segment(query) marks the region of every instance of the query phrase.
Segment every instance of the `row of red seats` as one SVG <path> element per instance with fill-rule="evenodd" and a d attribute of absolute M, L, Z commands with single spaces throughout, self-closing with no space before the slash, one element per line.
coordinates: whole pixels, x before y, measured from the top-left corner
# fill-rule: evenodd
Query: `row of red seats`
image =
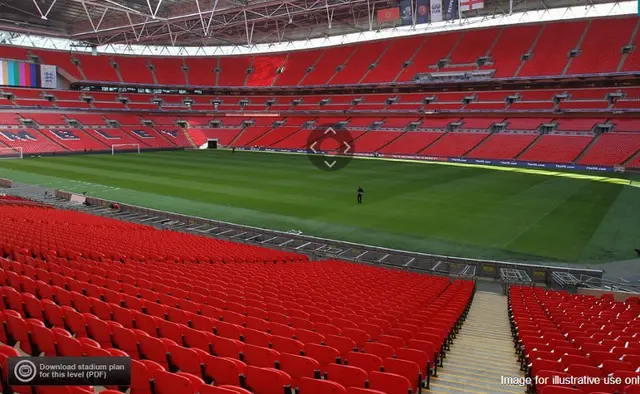
<path fill-rule="evenodd" d="M 108 346 L 116 345 L 113 341 L 123 336 L 118 346 L 139 354 L 138 346 L 132 346 L 132 336 L 143 343 L 151 339 L 137 339 L 138 335 L 161 338 L 156 341 L 172 340 L 176 346 L 188 344 L 189 339 L 200 344 L 197 348 L 210 353 L 216 348 L 231 352 L 231 356 L 238 359 L 247 355 L 249 363 L 265 365 L 269 367 L 275 366 L 274 354 L 281 353 L 274 349 L 274 343 L 279 349 L 299 354 L 298 339 L 289 338 L 247 327 L 248 323 L 278 328 L 291 327 L 295 335 L 307 334 L 315 337 L 312 341 L 322 338 L 322 334 L 291 326 L 297 321 L 294 315 L 310 317 L 310 313 L 301 310 L 312 306 L 301 304 L 304 298 L 296 297 L 296 292 L 287 293 L 285 289 L 291 288 L 290 283 L 281 283 L 283 279 L 294 282 L 302 278 L 333 281 L 335 290 L 325 282 L 305 283 L 299 288 L 313 288 L 324 289 L 336 295 L 335 301 L 343 300 L 345 306 L 350 298 L 357 304 L 363 302 L 355 300 L 353 290 L 372 292 L 371 285 L 385 289 L 390 287 L 399 292 L 397 296 L 383 292 L 382 296 L 391 300 L 399 296 L 413 298 L 426 302 L 436 296 L 440 290 L 426 292 L 424 287 L 411 291 L 417 282 L 424 281 L 420 276 L 397 272 L 388 272 L 344 263 L 330 262 L 319 264 L 277 264 L 273 265 L 230 263 L 226 264 L 210 263 L 199 257 L 201 263 L 197 264 L 186 256 L 182 258 L 154 255 L 155 260 L 152 265 L 150 258 L 130 252 L 130 257 L 113 253 L 108 256 L 122 260 L 117 262 L 100 252 L 78 247 L 64 234 L 52 232 L 49 242 L 62 242 L 68 249 L 57 248 L 55 254 L 51 247 L 43 248 L 34 245 L 34 239 L 29 236 L 34 211 L 21 211 L 28 219 L 20 224 L 20 231 L 16 227 L 11 237 L 0 243 L 3 253 L 16 261 L 1 260 L 5 281 L 10 287 L 3 288 L 3 294 L 9 308 L 24 313 L 23 318 L 41 315 L 43 320 L 53 326 L 66 325 L 78 337 L 93 335 L 93 340 Z M 343 351 L 335 350 L 338 356 L 355 363 L 358 358 L 383 360 L 372 353 L 391 350 L 397 355 L 407 353 L 405 357 L 420 356 L 422 368 L 415 363 L 419 371 L 428 377 L 428 354 L 421 350 L 404 348 L 404 338 L 388 336 L 397 349 L 381 343 L 369 349 L 371 353 L 353 353 L 352 349 L 358 345 L 344 333 L 361 336 L 364 331 L 343 325 L 340 329 L 343 335 L 326 334 L 325 341 L 334 341 Z M 442 322 L 455 325 L 466 304 L 460 300 L 468 299 L 471 288 L 462 282 L 457 282 L 438 297 L 439 303 L 430 306 L 434 312 L 443 310 L 441 305 L 448 305 L 453 313 Z M 202 276 L 204 271 L 211 271 L 211 277 L 217 278 L 210 284 L 200 281 L 204 295 L 200 294 L 197 286 L 180 284 L 166 278 L 180 273 L 184 279 L 197 274 Z M 125 228 L 142 230 L 141 226 L 131 225 L 110 220 L 97 220 L 105 231 L 121 232 Z M 371 277 L 371 281 L 367 280 L 368 286 L 352 286 L 351 297 L 344 297 L 332 292 L 352 283 L 351 276 L 361 279 Z M 411 309 L 411 303 L 399 303 L 367 311 L 362 308 L 355 310 L 361 315 L 381 310 L 407 312 L 407 304 Z M 65 228 L 78 225 L 86 228 L 92 224 L 86 215 L 65 218 Z M 269 291 L 258 283 L 254 286 L 240 285 L 242 278 L 255 278 L 256 282 L 278 285 Z M 221 308 L 212 307 L 208 309 L 215 317 L 207 317 L 202 313 L 208 304 L 198 306 L 195 300 L 205 301 L 205 298 Z M 319 347 L 326 353 L 332 347 L 310 342 L 303 344 L 305 350 Z M 314 307 L 320 319 L 328 320 L 333 318 L 322 314 L 317 301 Z M 383 363 L 386 373 L 394 368 L 394 358 Z M 259 312 L 265 320 L 257 318 L 250 320 L 249 311 Z M 345 325 L 354 324 L 346 318 L 341 322 L 335 316 L 335 322 Z M 393 333 L 414 336 L 409 329 Z M 374 317 L 360 316 L 361 321 L 373 322 Z M 326 300 L 327 295 L 318 293 L 318 300 Z M 366 300 L 377 306 L 379 302 L 370 297 Z M 289 319 L 279 323 L 268 321 L 272 319 Z M 417 375 L 412 386 L 419 390 Z M 279 292 L 290 301 L 277 299 Z M 371 381 L 375 380 L 376 370 L 371 370 Z M 193 328 L 194 322 L 200 326 L 204 331 Z M 384 336 L 380 327 L 378 336 L 378 340 Z M 421 345 L 420 340 L 414 340 L 410 344 Z M 9 219 L 0 225 L 8 225 L 13 220 Z M 106 333 L 95 326 L 107 327 Z M 431 284 L 444 283 L 439 278 Z M 429 348 L 436 358 L 437 350 Z M 458 302 L 452 303 L 460 291 Z M 404 328 L 411 329 L 411 324 L 404 324 Z M 344 282 L 339 281 L 340 274 L 344 276 Z M 10 288 L 27 293 L 12 292 Z M 371 337 L 366 333 L 363 342 Z M 268 309 L 276 309 L 285 313 L 275 312 Z M 15 335 L 25 330 L 14 330 Z M 246 340 L 255 341 L 259 344 L 251 344 Z M 163 234 L 151 230 L 150 234 Z M 295 270 L 288 274 L 282 270 Z M 193 298 L 193 302 L 180 297 Z M 249 310 L 250 299 L 254 306 Z M 434 327 L 440 323 L 435 318 Z M 262 342 L 265 338 L 272 342 L 268 343 Z M 230 320 L 241 324 L 235 324 L 224 320 Z M 329 330 L 332 325 L 324 323 Z M 185 289 L 197 290 L 188 293 Z M 316 327 L 305 325 L 312 330 Z M 159 361 L 168 359 L 161 356 Z M 248 276 L 246 269 L 252 270 Z M 386 319 L 394 319 L 391 314 Z M 327 307 L 327 314 L 332 309 Z M 185 310 L 176 308 L 184 306 Z"/>
<path fill-rule="evenodd" d="M 548 378 L 547 382 L 552 382 L 553 375 L 564 378 L 589 376 L 600 381 L 586 382 L 572 387 L 588 393 L 595 391 L 610 393 L 623 392 L 627 384 L 624 378 L 633 378 L 640 379 L 640 321 L 637 320 L 640 313 L 640 305 L 637 298 L 630 298 L 625 303 L 613 301 L 611 297 L 598 298 L 591 296 L 572 295 L 565 292 L 558 292 L 537 288 L 512 286 L 509 291 L 510 316 L 515 343 L 523 366 L 528 376 L 534 379 L 538 377 L 535 387 L 536 392 L 542 392 L 544 385 L 539 377 Z M 621 377 L 621 383 L 617 385 L 605 384 L 603 379 L 608 376 Z"/>

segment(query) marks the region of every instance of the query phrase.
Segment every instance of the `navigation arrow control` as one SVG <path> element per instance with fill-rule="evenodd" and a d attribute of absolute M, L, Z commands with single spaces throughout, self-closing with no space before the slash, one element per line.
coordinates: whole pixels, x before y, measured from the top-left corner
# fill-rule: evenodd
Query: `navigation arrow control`
<path fill-rule="evenodd" d="M 327 135 L 325 134 L 331 133 L 335 135 L 336 133 L 334 129 L 330 127 L 325 131 L 325 133 L 323 134 Z"/>
<path fill-rule="evenodd" d="M 325 160 L 324 163 L 330 168 L 332 168 L 336 163 L 335 159 L 333 162 L 329 163 L 329 162 Z"/>
<path fill-rule="evenodd" d="M 351 147 L 347 142 L 343 142 L 346 147 L 347 147 L 344 151 L 345 155 L 351 148 Z"/>
<path fill-rule="evenodd" d="M 314 148 L 315 144 L 316 146 L 317 141 L 315 142 L 313 142 L 310 147 L 310 148 L 314 153 L 318 153 L 317 152 Z"/>

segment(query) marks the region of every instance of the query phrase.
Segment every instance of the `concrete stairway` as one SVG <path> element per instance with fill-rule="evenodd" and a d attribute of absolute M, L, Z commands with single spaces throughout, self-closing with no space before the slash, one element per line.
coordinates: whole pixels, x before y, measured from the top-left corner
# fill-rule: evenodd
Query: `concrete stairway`
<path fill-rule="evenodd" d="M 520 377 L 524 376 L 520 370 L 512 340 L 508 316 L 507 297 L 501 294 L 477 291 L 470 309 L 468 316 L 453 343 L 444 360 L 444 367 L 438 370 L 438 377 L 431 377 L 431 393 L 476 393 L 480 394 L 525 393 L 525 387 L 501 384 L 501 377 L 507 378 Z"/>

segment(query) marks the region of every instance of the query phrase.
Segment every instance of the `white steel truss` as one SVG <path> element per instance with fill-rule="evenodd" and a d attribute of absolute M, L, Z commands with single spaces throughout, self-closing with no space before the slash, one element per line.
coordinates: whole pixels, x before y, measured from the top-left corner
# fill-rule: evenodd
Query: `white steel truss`
<path fill-rule="evenodd" d="M 39 6 L 40 17 L 45 19 L 57 3 L 68 1 L 80 3 L 91 30 L 87 31 L 78 26 L 78 32 L 68 37 L 55 37 L 28 32 L 18 26 L 8 30 L 0 24 L 0 43 L 31 47 L 88 52 L 96 49 L 99 53 L 156 56 L 205 56 L 250 54 L 289 51 L 438 32 L 526 23 L 634 14 L 638 12 L 637 1 L 631 1 L 553 8 L 543 8 L 521 12 L 500 12 L 490 15 L 476 15 L 472 12 L 463 13 L 461 20 L 403 26 L 377 26 L 375 19 L 376 6 L 380 6 L 380 0 L 317 0 L 305 6 L 299 2 L 265 1 L 242 7 L 232 3 L 243 3 L 243 0 L 196 0 L 191 3 L 197 12 L 169 18 L 158 16 L 158 11 L 164 3 L 177 0 L 138 0 L 146 3 L 144 12 L 127 7 L 110 0 L 104 0 L 99 14 L 94 8 L 97 0 L 46 0 L 51 2 L 48 7 Z M 319 37 L 309 34 L 305 37 L 299 37 L 302 25 L 295 21 L 299 14 L 309 13 L 315 7 L 321 7 L 324 20 L 325 34 Z M 343 7 L 355 7 L 364 2 L 366 18 L 358 32 L 338 28 L 343 22 L 334 19 L 334 15 Z M 114 22 L 110 16 L 113 8 L 125 13 L 128 22 L 125 27 Z M 220 38 L 219 32 L 224 29 L 232 30 L 243 39 L 238 43 L 226 38 Z M 200 45 L 180 45 L 188 35 L 202 36 Z M 263 19 L 275 24 L 272 32 L 264 35 L 261 23 Z M 168 44 L 162 45 L 145 44 L 163 38 L 169 38 Z M 97 43 L 86 40 L 92 36 L 99 38 Z M 100 15 L 92 20 L 91 15 Z M 266 8 L 261 11 L 257 5 Z"/>

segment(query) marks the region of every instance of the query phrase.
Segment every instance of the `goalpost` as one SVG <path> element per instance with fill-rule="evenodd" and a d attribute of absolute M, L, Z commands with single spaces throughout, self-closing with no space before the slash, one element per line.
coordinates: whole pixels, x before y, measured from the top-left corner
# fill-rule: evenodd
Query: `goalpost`
<path fill-rule="evenodd" d="M 7 148 L 2 147 L 1 149 L 0 147 L 0 159 L 22 159 L 23 157 L 23 148 L 21 147 L 5 147 Z"/>
<path fill-rule="evenodd" d="M 139 154 L 140 152 L 140 145 L 138 144 L 113 144 L 115 145 L 111 145 L 111 151 L 113 156 L 116 153 L 130 152 L 132 153 L 134 152 Z"/>

